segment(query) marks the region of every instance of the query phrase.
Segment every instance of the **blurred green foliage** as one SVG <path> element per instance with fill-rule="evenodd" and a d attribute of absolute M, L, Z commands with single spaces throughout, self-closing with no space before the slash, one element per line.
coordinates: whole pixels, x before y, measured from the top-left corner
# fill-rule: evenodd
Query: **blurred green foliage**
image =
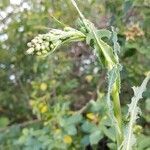
<path fill-rule="evenodd" d="M 101 149 L 115 149 L 115 143 L 113 135 L 113 131 L 109 130 L 109 123 L 105 115 L 105 102 L 103 101 L 106 82 L 104 81 L 106 72 L 98 67 L 98 63 L 94 55 L 88 50 L 89 48 L 83 43 L 78 43 L 64 47 L 55 54 L 44 59 L 26 55 L 27 46 L 26 45 L 35 35 L 42 33 L 47 33 L 50 28 L 63 27 L 56 19 L 70 26 L 74 26 L 74 23 L 78 21 L 76 12 L 73 8 L 69 0 L 23 0 L 18 4 L 14 4 L 8 0 L 2 0 L 0 3 L 0 149 L 6 150 L 23 149 L 28 150 L 33 149 L 37 150 L 44 149 L 82 149 L 94 144 L 93 149 L 98 142 Z M 79 5 L 82 11 L 88 19 L 92 20 L 98 28 L 109 28 L 113 25 L 119 29 L 119 41 L 121 48 L 120 60 L 123 65 L 122 77 L 121 102 L 124 108 L 122 112 L 126 112 L 126 105 L 129 101 L 132 94 L 131 86 L 140 84 L 143 79 L 145 74 L 150 68 L 150 47 L 149 43 L 150 35 L 150 30 L 149 26 L 150 22 L 150 4 L 148 0 L 128 0 L 124 1 L 114 0 L 90 0 L 86 1 L 79 1 Z M 147 150 L 150 146 L 148 141 L 150 132 L 149 127 L 150 120 L 149 116 L 150 94 L 149 89 L 144 95 L 144 99 L 141 103 L 142 111 L 142 117 L 138 123 L 143 128 L 137 131 L 138 139 L 138 150 Z M 75 112 L 81 109 L 89 101 L 99 99 L 97 102 L 93 101 L 90 107 L 82 115 Z M 82 125 L 81 131 L 78 131 L 78 124 Z M 101 93 L 97 94 L 99 88 Z M 101 132 L 96 132 L 99 128 Z"/>

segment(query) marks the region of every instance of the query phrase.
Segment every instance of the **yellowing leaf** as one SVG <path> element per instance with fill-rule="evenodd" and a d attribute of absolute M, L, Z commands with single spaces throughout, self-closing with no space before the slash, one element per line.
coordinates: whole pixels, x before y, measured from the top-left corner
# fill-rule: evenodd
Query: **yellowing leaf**
<path fill-rule="evenodd" d="M 69 135 L 65 135 L 63 141 L 64 139 L 64 143 L 69 144 L 73 143 L 72 142 L 72 137 Z"/>
<path fill-rule="evenodd" d="M 44 91 L 47 89 L 47 84 L 45 83 L 41 83 L 40 88 L 43 92 Z"/>

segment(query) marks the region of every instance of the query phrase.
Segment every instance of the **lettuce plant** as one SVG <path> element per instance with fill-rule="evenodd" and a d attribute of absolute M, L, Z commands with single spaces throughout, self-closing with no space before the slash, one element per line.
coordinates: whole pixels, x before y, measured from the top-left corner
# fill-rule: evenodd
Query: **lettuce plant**
<path fill-rule="evenodd" d="M 150 77 L 149 76 L 145 79 L 140 87 L 133 87 L 134 92 L 134 96 L 129 106 L 128 115 L 130 119 L 128 124 L 126 128 L 124 128 L 123 119 L 121 111 L 120 100 L 119 96 L 121 85 L 120 76 L 120 72 L 122 68 L 121 64 L 119 63 L 119 59 L 118 54 L 120 51 L 120 47 L 118 41 L 116 28 L 112 27 L 111 26 L 111 30 L 103 29 L 100 30 L 95 27 L 93 23 L 86 19 L 79 9 L 75 1 L 71 0 L 72 4 L 76 9 L 79 14 L 80 18 L 79 25 L 79 30 L 69 27 L 64 27 L 64 30 L 55 29 L 51 29 L 48 33 L 44 34 L 40 34 L 27 44 L 29 48 L 27 51 L 28 54 L 34 54 L 45 57 L 46 56 L 53 53 L 56 50 L 63 45 L 78 41 L 83 41 L 92 48 L 93 52 L 97 57 L 99 61 L 100 65 L 107 69 L 107 76 L 108 86 L 106 96 L 107 105 L 108 109 L 107 114 L 115 130 L 115 136 L 117 143 L 117 149 L 124 150 L 132 150 L 135 144 L 135 138 L 133 132 L 133 127 L 135 124 L 139 113 L 139 109 L 137 105 L 140 98 L 142 98 L 142 93 L 146 90 L 146 85 Z M 107 39 L 107 42 L 103 40 L 104 38 Z"/>

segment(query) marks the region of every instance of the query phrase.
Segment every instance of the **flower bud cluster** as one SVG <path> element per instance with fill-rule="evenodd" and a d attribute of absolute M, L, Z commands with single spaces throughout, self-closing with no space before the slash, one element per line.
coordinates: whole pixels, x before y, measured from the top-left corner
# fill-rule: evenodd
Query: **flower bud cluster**
<path fill-rule="evenodd" d="M 45 34 L 40 34 L 32 40 L 30 41 L 32 42 L 27 43 L 27 46 L 30 48 L 27 50 L 27 54 L 36 54 L 40 56 L 40 55 L 44 55 L 48 54 L 48 53 L 53 51 L 57 48 L 59 47 L 64 43 L 65 43 L 77 40 L 77 39 L 85 37 L 83 36 L 85 35 L 81 32 L 72 28 L 68 27 L 67 27 L 63 30 L 53 29 L 49 32 Z"/>

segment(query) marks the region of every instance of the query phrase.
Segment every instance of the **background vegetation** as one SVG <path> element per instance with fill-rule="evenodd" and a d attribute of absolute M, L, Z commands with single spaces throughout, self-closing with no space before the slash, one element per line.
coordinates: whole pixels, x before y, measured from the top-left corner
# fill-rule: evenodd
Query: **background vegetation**
<path fill-rule="evenodd" d="M 24 149 L 28 150 L 33 149 L 37 150 L 44 149 L 71 149 L 94 148 L 107 150 L 108 149 L 115 149 L 113 132 L 106 129 L 104 125 L 109 124 L 105 119 L 105 102 L 103 101 L 107 83 L 105 81 L 106 75 L 106 71 L 98 66 L 98 61 L 95 56 L 84 43 L 79 42 L 62 48 L 53 55 L 49 56 L 45 59 L 26 55 L 27 43 L 37 35 L 41 33 L 46 33 L 52 28 L 61 28 L 62 26 L 56 19 L 70 26 L 74 27 L 77 22 L 78 16 L 69 0 L 21 0 L 16 1 L 2 0 L 0 2 L 0 149 L 5 150 L 17 150 Z M 119 31 L 118 37 L 121 48 L 120 59 L 123 69 L 121 73 L 122 85 L 120 98 L 123 109 L 123 113 L 127 113 L 127 106 L 133 94 L 131 87 L 141 83 L 150 67 L 150 47 L 149 43 L 150 35 L 150 30 L 149 26 L 150 22 L 150 4 L 148 0 L 127 0 L 123 1 L 119 0 L 89 0 L 85 1 L 78 1 L 81 11 L 85 14 L 86 18 L 90 19 L 99 29 L 106 28 L 110 29 L 111 25 L 117 27 Z M 142 109 L 142 116 L 138 121 L 138 125 L 135 126 L 135 132 L 138 138 L 138 150 L 148 150 L 150 147 L 149 127 L 150 119 L 150 90 L 148 89 L 144 94 L 144 98 L 139 105 Z M 93 103 L 91 108 L 87 110 L 81 115 L 80 113 L 73 118 L 70 114 L 75 114 L 76 111 L 80 111 L 91 99 Z M 97 126 L 103 131 L 97 134 Z M 82 130 L 77 130 L 80 123 Z M 95 104 L 96 99 L 101 99 Z"/>

